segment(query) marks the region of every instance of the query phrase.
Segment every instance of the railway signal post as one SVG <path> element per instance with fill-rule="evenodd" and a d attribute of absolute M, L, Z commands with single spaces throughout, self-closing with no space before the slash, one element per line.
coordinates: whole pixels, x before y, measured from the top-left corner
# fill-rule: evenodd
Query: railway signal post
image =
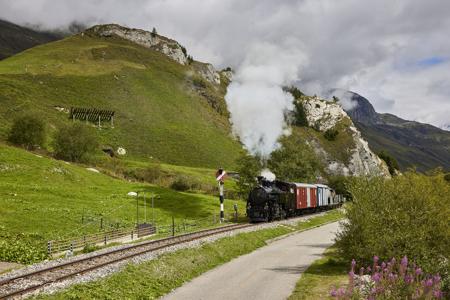
<path fill-rule="evenodd" d="M 224 220 L 224 183 L 226 172 L 221 168 L 220 167 L 216 173 L 216 180 L 218 181 L 219 189 L 220 211 L 220 222 L 223 222 Z"/>

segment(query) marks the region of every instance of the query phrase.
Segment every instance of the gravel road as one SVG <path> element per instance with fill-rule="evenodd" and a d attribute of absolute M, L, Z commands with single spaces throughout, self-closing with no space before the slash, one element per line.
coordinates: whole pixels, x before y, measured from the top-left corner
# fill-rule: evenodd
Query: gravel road
<path fill-rule="evenodd" d="M 237 258 L 232 261 L 207 272 L 162 298 L 164 300 L 188 300 L 213 299 L 217 300 L 224 299 L 230 300 L 235 299 L 268 299 L 272 300 L 285 299 L 291 294 L 297 281 L 301 275 L 313 261 L 319 258 L 327 247 L 331 246 L 338 228 L 338 221 L 274 241 L 268 245 L 248 254 Z"/>

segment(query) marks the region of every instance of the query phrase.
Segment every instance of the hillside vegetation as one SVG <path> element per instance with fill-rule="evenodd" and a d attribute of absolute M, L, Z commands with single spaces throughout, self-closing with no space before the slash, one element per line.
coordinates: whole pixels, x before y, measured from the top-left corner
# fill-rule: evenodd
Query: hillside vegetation
<path fill-rule="evenodd" d="M 24 250 L 45 251 L 46 240 L 81 236 L 87 233 L 100 232 L 100 219 L 103 218 L 104 229 L 119 227 L 131 228 L 136 223 L 136 198 L 126 197 L 129 191 L 146 192 L 148 197 L 151 193 L 161 197 L 155 200 L 155 220 L 157 224 L 170 224 L 172 215 L 177 220 L 194 220 L 204 218 L 212 218 L 212 214 L 218 212 L 218 202 L 217 197 L 188 193 L 183 193 L 151 185 L 115 179 L 103 174 L 90 171 L 81 166 L 43 157 L 29 152 L 0 144 L 0 256 L 0 260 L 31 262 L 42 257 L 28 257 Z M 244 202 L 227 200 L 225 204 L 225 211 L 233 212 L 233 204 L 237 203 L 242 215 L 245 207 Z M 144 218 L 142 197 L 140 203 L 140 219 Z M 147 205 L 147 215 L 150 219 L 150 204 L 148 200 Z M 12 246 L 21 253 L 10 252 Z"/>
<path fill-rule="evenodd" d="M 116 37 L 101 38 L 91 34 L 80 34 L 66 39 L 30 49 L 0 62 L 0 139 L 5 139 L 14 118 L 26 112 L 33 111 L 40 115 L 50 127 L 50 135 L 65 123 L 70 122 L 68 112 L 71 106 L 115 110 L 114 129 L 108 123 L 98 130 L 102 145 L 116 149 L 120 146 L 126 149 L 128 157 L 139 160 L 156 159 L 166 163 L 190 166 L 213 167 L 228 167 L 233 165 L 241 146 L 231 135 L 227 116 L 216 111 L 210 102 L 225 92 L 225 86 L 214 86 L 203 80 L 199 80 L 193 71 L 193 66 L 184 66 L 179 64 L 162 54 Z M 51 139 L 47 147 L 51 149 Z"/>

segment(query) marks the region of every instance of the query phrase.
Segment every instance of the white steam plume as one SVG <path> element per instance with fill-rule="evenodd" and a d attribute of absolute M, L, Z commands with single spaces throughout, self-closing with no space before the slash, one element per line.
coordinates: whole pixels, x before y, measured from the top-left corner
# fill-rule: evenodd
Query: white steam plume
<path fill-rule="evenodd" d="M 274 181 L 276 179 L 276 175 L 273 173 L 268 169 L 263 169 L 261 172 L 261 176 L 262 176 L 266 179 L 272 181 Z"/>
<path fill-rule="evenodd" d="M 283 87 L 291 84 L 297 80 L 300 68 L 305 65 L 305 57 L 299 49 L 300 45 L 291 43 L 280 47 L 272 44 L 260 43 L 253 45 L 249 50 L 244 60 L 233 77 L 233 81 L 229 86 L 225 97 L 231 116 L 231 121 L 234 133 L 239 136 L 244 145 L 251 153 L 260 155 L 264 158 L 268 157 L 272 151 L 278 147 L 278 138 L 286 133 L 285 112 L 293 109 L 293 99 L 291 95 L 283 91 Z"/>

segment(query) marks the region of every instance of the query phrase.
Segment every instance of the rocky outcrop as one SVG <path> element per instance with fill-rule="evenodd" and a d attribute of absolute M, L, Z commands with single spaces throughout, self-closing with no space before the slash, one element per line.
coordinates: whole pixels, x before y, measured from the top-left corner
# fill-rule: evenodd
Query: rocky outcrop
<path fill-rule="evenodd" d="M 352 144 L 350 149 L 341 149 L 341 151 L 349 151 L 349 159 L 347 162 L 339 161 L 334 158 L 328 153 L 323 148 L 318 141 L 310 141 L 317 155 L 322 158 L 326 165 L 326 171 L 333 175 L 342 175 L 347 176 L 351 175 L 358 176 L 366 175 L 373 176 L 383 176 L 390 177 L 389 172 L 386 165 L 369 147 L 367 142 L 361 137 L 361 133 L 355 126 L 347 114 L 338 103 L 320 99 L 317 97 L 308 97 L 303 100 L 303 104 L 309 124 L 318 131 L 324 132 L 329 129 L 335 128 L 340 123 L 344 121 L 347 126 L 346 134 L 350 134 L 352 138 Z"/>
<path fill-rule="evenodd" d="M 116 24 L 109 24 L 105 25 L 98 25 L 91 28 L 86 32 L 91 32 L 99 36 L 104 37 L 117 36 L 147 48 L 161 52 L 177 62 L 183 65 L 187 64 L 187 58 L 186 51 L 178 42 L 159 35 L 158 34 L 149 32 L 144 30 L 127 28 Z"/>
<path fill-rule="evenodd" d="M 206 80 L 211 83 L 217 85 L 221 83 L 220 76 L 219 72 L 216 71 L 212 64 L 206 63 L 201 63 L 197 62 L 195 68 L 198 73 Z"/>
<path fill-rule="evenodd" d="M 304 106 L 308 122 L 311 126 L 320 131 L 325 131 L 332 128 L 339 122 L 344 118 L 347 118 L 348 116 L 341 106 L 335 103 L 323 100 L 315 96 L 313 97 L 308 97 L 308 100 L 304 102 Z"/>

